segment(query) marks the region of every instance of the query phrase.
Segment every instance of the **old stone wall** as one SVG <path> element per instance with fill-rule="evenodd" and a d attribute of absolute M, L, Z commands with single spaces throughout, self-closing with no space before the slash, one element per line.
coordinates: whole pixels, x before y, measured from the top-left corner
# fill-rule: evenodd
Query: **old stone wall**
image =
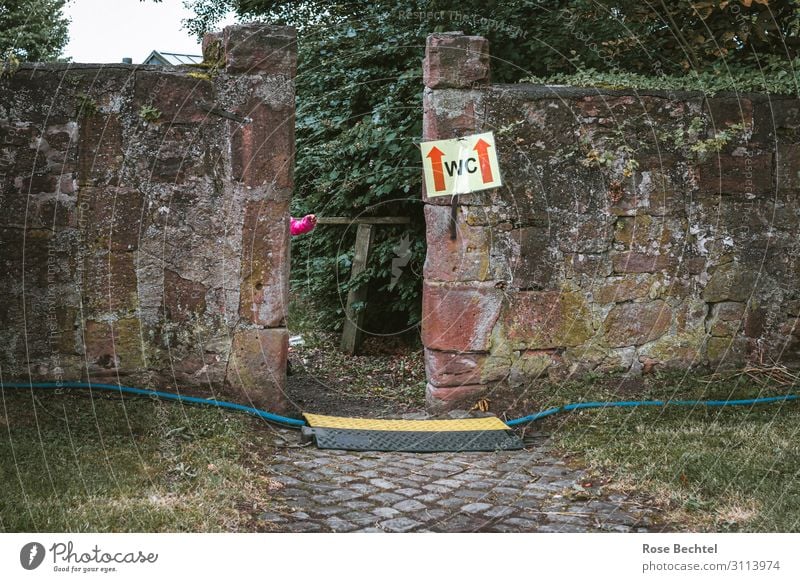
<path fill-rule="evenodd" d="M 0 371 L 3 380 L 118 382 L 163 389 L 181 389 L 282 411 L 288 339 L 285 320 L 288 288 L 288 207 L 293 181 L 295 33 L 292 28 L 249 25 L 232 27 L 205 40 L 205 65 L 169 70 L 153 66 L 49 64 L 24 65 L 0 81 L 0 263 Z"/>
<path fill-rule="evenodd" d="M 450 197 L 427 198 L 424 192 L 428 247 L 424 276 L 423 333 L 431 404 L 442 405 L 462 397 L 474 398 L 499 381 L 517 386 L 538 378 L 558 379 L 591 371 L 641 373 L 674 368 L 736 368 L 748 362 L 800 363 L 797 321 L 800 310 L 800 240 L 797 235 L 800 218 L 800 100 L 766 95 L 722 95 L 709 99 L 698 93 L 643 92 L 526 85 L 490 85 L 488 42 L 481 37 L 443 34 L 429 36 L 424 71 L 424 140 L 442 139 L 493 130 L 504 187 L 457 197 L 456 240 L 450 238 Z"/>

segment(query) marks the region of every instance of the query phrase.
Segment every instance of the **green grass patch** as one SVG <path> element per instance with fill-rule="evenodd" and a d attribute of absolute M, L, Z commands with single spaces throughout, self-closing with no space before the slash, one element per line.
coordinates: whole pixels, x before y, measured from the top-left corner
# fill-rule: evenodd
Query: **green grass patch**
<path fill-rule="evenodd" d="M 212 408 L 185 406 L 178 403 L 75 392 L 62 394 L 8 390 L 0 392 L 0 487 L 3 493 L 0 503 L 0 532 L 73 532 L 252 531 L 257 512 L 270 504 L 255 448 L 271 433 L 257 419 Z"/>
<path fill-rule="evenodd" d="M 699 406 L 694 408 L 672 407 L 586 410 L 560 414 L 535 425 L 536 429 L 550 433 L 556 450 L 586 463 L 607 481 L 609 487 L 644 496 L 665 509 L 668 527 L 696 531 L 800 532 L 800 403 L 794 402 L 715 408 Z M 744 375 L 732 375 L 709 382 L 698 377 L 658 376 L 647 379 L 632 393 L 630 385 L 619 379 L 596 380 L 593 385 L 569 384 L 559 386 L 546 396 L 540 393 L 538 410 L 549 406 L 592 400 L 695 399 L 746 399 L 797 393 L 796 389 Z M 530 392 L 526 397 L 537 400 Z"/>

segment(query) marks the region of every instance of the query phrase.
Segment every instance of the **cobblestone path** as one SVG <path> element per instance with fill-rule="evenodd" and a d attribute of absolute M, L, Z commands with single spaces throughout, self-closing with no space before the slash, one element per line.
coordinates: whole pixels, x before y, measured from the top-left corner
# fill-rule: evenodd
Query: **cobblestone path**
<path fill-rule="evenodd" d="M 268 530 L 283 532 L 424 532 L 524 532 L 651 531 L 657 518 L 653 511 L 620 494 L 607 494 L 588 483 L 586 471 L 573 468 L 549 452 L 545 443 L 525 450 L 491 453 L 374 453 L 319 450 L 313 447 L 279 450 L 272 459 L 270 478 L 277 483 L 272 510 L 260 516 Z"/>

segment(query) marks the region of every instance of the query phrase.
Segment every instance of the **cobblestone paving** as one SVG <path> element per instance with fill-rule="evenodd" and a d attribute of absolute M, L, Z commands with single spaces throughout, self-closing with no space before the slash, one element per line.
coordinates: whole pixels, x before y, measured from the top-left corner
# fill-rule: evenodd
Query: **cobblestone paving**
<path fill-rule="evenodd" d="M 260 516 L 268 530 L 283 532 L 525 532 L 650 531 L 653 523 L 653 512 L 620 495 L 610 495 L 592 489 L 583 470 L 570 468 L 564 461 L 550 454 L 545 444 L 523 450 L 492 453 L 374 453 L 319 450 L 315 448 L 280 449 L 272 459 L 272 480 L 277 482 L 272 510 Z"/>

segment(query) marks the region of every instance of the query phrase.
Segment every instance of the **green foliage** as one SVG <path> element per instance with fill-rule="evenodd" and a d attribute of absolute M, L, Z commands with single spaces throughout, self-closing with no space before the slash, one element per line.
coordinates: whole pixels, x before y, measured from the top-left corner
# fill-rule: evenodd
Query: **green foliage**
<path fill-rule="evenodd" d="M 13 51 L 9 49 L 3 57 L 0 66 L 0 79 L 14 76 L 20 65 L 20 61 L 15 56 Z"/>
<path fill-rule="evenodd" d="M 98 104 L 92 97 L 84 93 L 78 93 L 76 96 L 76 117 L 83 118 L 92 117 L 98 113 Z"/>
<path fill-rule="evenodd" d="M 146 104 L 141 106 L 138 115 L 142 120 L 150 122 L 154 122 L 158 120 L 161 116 L 161 111 L 156 108 Z"/>
<path fill-rule="evenodd" d="M 0 54 L 12 56 L 18 60 L 32 62 L 57 60 L 68 41 L 68 29 L 69 21 L 62 13 L 67 0 L 4 0 L 0 10 Z"/>
<path fill-rule="evenodd" d="M 375 0 L 371 2 L 341 3 L 322 0 L 191 0 L 195 16 L 186 23 L 189 30 L 199 36 L 212 29 L 231 10 L 242 20 L 294 25 L 298 30 L 298 54 L 295 189 L 292 208 L 293 216 L 313 212 L 322 216 L 394 215 L 411 217 L 412 255 L 395 287 L 391 285 L 394 251 L 405 230 L 398 227 L 377 227 L 371 266 L 359 279 L 369 281 L 368 330 L 379 323 L 395 327 L 418 321 L 424 248 L 424 227 L 420 202 L 421 166 L 417 144 L 421 134 L 422 88 L 421 62 L 428 33 L 458 30 L 487 37 L 491 45 L 493 82 L 511 83 L 526 79 L 582 85 L 660 89 L 699 89 L 711 93 L 729 89 L 797 93 L 798 48 L 800 39 L 799 0 L 677 0 L 648 4 L 635 0 L 518 0 L 496 4 L 477 0 L 414 0 L 403 3 Z M 341 323 L 349 278 L 348 265 L 356 229 L 322 224 L 311 234 L 293 240 L 292 287 L 313 299 L 319 325 L 330 328 Z M 602 164 L 625 158 L 624 173 L 636 170 L 634 157 L 621 150 Z M 394 320 L 386 315 L 402 314 L 405 318 Z"/>
<path fill-rule="evenodd" d="M 774 94 L 800 95 L 800 57 L 788 60 L 772 56 L 762 60 L 757 66 L 739 63 L 717 62 L 704 71 L 694 71 L 685 75 L 666 75 L 656 76 L 620 71 L 602 71 L 591 68 L 581 69 L 575 72 L 561 72 L 545 76 L 533 76 L 525 77 L 520 81 L 541 84 L 553 84 L 606 89 L 622 89 L 678 91 L 700 91 L 709 96 L 728 91 L 737 92 L 762 92 Z"/>

